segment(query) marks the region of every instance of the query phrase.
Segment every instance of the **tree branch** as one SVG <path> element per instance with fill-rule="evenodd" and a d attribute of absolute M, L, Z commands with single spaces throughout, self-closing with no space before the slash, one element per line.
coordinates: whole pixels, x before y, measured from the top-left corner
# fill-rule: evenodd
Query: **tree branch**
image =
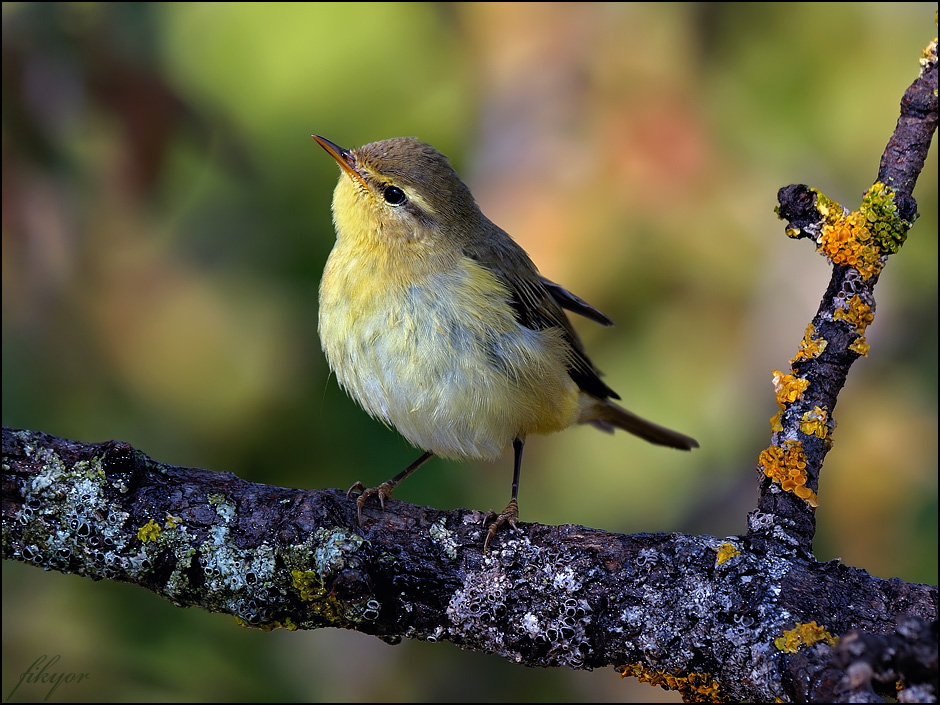
<path fill-rule="evenodd" d="M 689 693 L 713 696 L 718 683 L 725 698 L 746 699 L 784 697 L 788 657 L 774 642 L 798 625 L 814 621 L 836 635 L 853 629 L 889 634 L 903 615 L 936 620 L 937 588 L 877 578 L 835 562 L 821 564 L 788 542 L 763 533 L 726 539 L 670 534 L 624 536 L 577 526 L 524 525 L 523 533 L 501 538 L 490 554 L 482 554 L 482 513 L 467 510 L 441 511 L 391 500 L 384 510 L 365 510 L 363 530 L 356 527 L 355 503 L 338 490 L 302 491 L 249 483 L 230 474 L 164 465 L 122 443 L 82 444 L 39 433 L 3 428 L 3 556 L 55 570 L 138 584 L 178 604 L 229 613 L 251 626 L 296 628 L 343 627 L 397 641 L 403 637 L 448 641 L 528 665 L 590 668 L 618 664 L 642 664 L 647 673 L 662 669 L 702 679 Z M 745 673 L 760 673 L 760 679 L 741 680 Z"/>

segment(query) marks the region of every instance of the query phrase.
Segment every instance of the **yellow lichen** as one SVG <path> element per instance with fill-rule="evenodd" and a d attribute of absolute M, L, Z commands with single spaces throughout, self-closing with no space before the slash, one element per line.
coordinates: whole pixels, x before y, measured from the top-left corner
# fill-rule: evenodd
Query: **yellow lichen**
<path fill-rule="evenodd" d="M 807 479 L 806 468 L 806 456 L 799 441 L 784 441 L 782 446 L 771 446 L 760 453 L 759 464 L 765 475 L 780 485 L 783 490 L 791 492 L 805 501 L 812 507 L 818 507 L 817 494 L 806 486 Z"/>
<path fill-rule="evenodd" d="M 838 202 L 834 201 L 821 192 L 815 189 L 811 189 L 816 196 L 816 209 L 826 222 L 834 222 L 845 215 L 846 211 Z"/>
<path fill-rule="evenodd" d="M 712 679 L 709 673 L 689 673 L 685 675 L 677 675 L 669 672 L 664 669 L 648 669 L 640 664 L 631 664 L 616 667 L 622 678 L 635 677 L 640 682 L 644 682 L 670 690 L 678 691 L 684 702 L 731 702 L 726 696 L 722 694 L 718 682 Z"/>
<path fill-rule="evenodd" d="M 327 592 L 319 575 L 316 571 L 304 571 L 295 569 L 291 571 L 293 587 L 298 590 L 303 601 L 310 602 L 312 611 L 331 622 L 338 621 L 341 617 L 342 603 Z"/>
<path fill-rule="evenodd" d="M 866 218 L 872 237 L 882 254 L 889 255 L 897 253 L 905 241 L 910 224 L 906 222 L 901 218 L 894 199 L 895 190 L 880 182 L 876 182 L 865 195 L 859 210 Z"/>
<path fill-rule="evenodd" d="M 237 625 L 246 628 L 257 629 L 265 632 L 269 632 L 279 628 L 287 629 L 289 631 L 294 631 L 298 630 L 298 626 L 288 617 L 283 621 L 275 621 L 270 623 L 260 624 L 251 624 L 236 615 L 234 618 Z"/>
<path fill-rule="evenodd" d="M 813 410 L 805 412 L 800 423 L 800 431 L 807 435 L 814 435 L 823 440 L 828 434 L 828 413 L 826 409 L 822 408 L 817 405 Z"/>
<path fill-rule="evenodd" d="M 931 64 L 937 62 L 937 51 L 936 47 L 937 43 L 937 37 L 929 45 L 922 50 L 922 58 L 918 61 L 923 70 L 927 69 Z M 937 13 L 935 13 L 935 24 L 937 21 Z M 937 93 L 937 89 L 934 90 L 935 96 Z"/>
<path fill-rule="evenodd" d="M 291 570 L 292 585 L 300 592 L 301 599 L 305 601 L 313 601 L 322 598 L 326 593 L 318 574 L 314 571 Z"/>
<path fill-rule="evenodd" d="M 781 420 L 783 414 L 783 410 L 776 413 L 770 420 L 771 428 L 772 432 L 779 432 L 783 431 Z"/>
<path fill-rule="evenodd" d="M 719 546 L 717 553 L 716 566 L 720 565 L 741 553 L 731 542 L 725 542 Z"/>
<path fill-rule="evenodd" d="M 147 522 L 148 523 L 138 529 L 137 534 L 138 539 L 142 542 L 145 543 L 149 541 L 157 541 L 161 532 L 161 526 L 152 519 Z"/>
<path fill-rule="evenodd" d="M 870 349 L 870 345 L 866 341 L 865 337 L 861 336 L 848 346 L 848 349 L 858 354 L 863 357 L 867 357 L 868 353 Z"/>
<path fill-rule="evenodd" d="M 787 404 L 791 404 L 801 397 L 810 384 L 809 380 L 796 377 L 790 374 L 785 374 L 778 370 L 773 370 L 773 382 L 776 394 L 776 400 L 781 409 L 785 408 Z"/>
<path fill-rule="evenodd" d="M 894 199 L 894 190 L 877 181 L 866 194 L 859 209 L 850 213 L 817 191 L 817 209 L 824 221 L 817 242 L 819 251 L 826 255 L 834 264 L 854 267 L 865 281 L 879 273 L 883 265 L 883 257 L 897 252 L 905 240 L 909 224 L 900 218 Z"/>
<path fill-rule="evenodd" d="M 795 357 L 790 360 L 791 365 L 795 362 L 801 359 L 811 359 L 816 357 L 824 351 L 828 344 L 827 340 L 814 338 L 815 331 L 815 327 L 811 322 L 807 327 L 799 349 Z"/>
<path fill-rule="evenodd" d="M 856 294 L 847 303 L 847 307 L 836 310 L 834 317 L 835 320 L 844 320 L 851 324 L 859 335 L 863 335 L 868 326 L 873 322 L 874 315 L 870 307 L 862 301 L 861 297 Z"/>
<path fill-rule="evenodd" d="M 167 514 L 166 519 L 165 528 L 170 529 L 174 528 L 182 522 L 182 518 L 178 516 Z"/>
<path fill-rule="evenodd" d="M 778 650 L 788 653 L 794 653 L 802 646 L 808 646 L 824 640 L 830 647 L 834 647 L 838 642 L 838 638 L 831 635 L 822 627 L 816 624 L 815 620 L 809 623 L 797 623 L 794 629 L 784 631 L 783 636 L 777 638 L 774 643 Z"/>

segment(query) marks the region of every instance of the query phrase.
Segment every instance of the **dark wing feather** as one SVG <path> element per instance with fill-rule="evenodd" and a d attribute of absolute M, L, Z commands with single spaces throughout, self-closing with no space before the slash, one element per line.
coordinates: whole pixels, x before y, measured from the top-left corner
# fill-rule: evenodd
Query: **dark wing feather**
<path fill-rule="evenodd" d="M 559 328 L 571 351 L 568 373 L 580 388 L 595 397 L 620 399 L 618 395 L 601 380 L 599 372 L 587 356 L 582 343 L 562 307 L 605 325 L 612 325 L 612 321 L 602 313 L 562 287 L 540 276 L 537 269 L 523 249 L 504 232 L 493 226 L 499 234 L 479 242 L 465 243 L 463 252 L 497 276 L 510 293 L 510 303 L 520 324 L 533 330 Z"/>
<path fill-rule="evenodd" d="M 614 325 L 614 321 L 597 309 L 561 286 L 549 280 L 544 277 L 540 277 L 543 284 L 548 291 L 558 304 L 563 308 L 578 314 L 605 326 L 610 326 Z"/>

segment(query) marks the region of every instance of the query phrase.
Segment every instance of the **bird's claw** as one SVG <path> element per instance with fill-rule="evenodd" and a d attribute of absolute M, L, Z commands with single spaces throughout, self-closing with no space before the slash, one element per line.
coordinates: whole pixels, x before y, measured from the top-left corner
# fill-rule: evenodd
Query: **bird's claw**
<path fill-rule="evenodd" d="M 503 512 L 498 515 L 490 509 L 484 517 L 483 524 L 485 525 L 493 519 L 489 526 L 482 553 L 486 554 L 490 540 L 495 536 L 500 527 L 508 523 L 512 529 L 518 533 L 522 533 L 518 526 L 518 506 L 516 500 L 512 499 Z"/>
<path fill-rule="evenodd" d="M 357 509 L 357 520 L 360 526 L 362 525 L 361 513 L 364 506 L 368 499 L 373 496 L 378 496 L 381 508 L 384 512 L 385 508 L 385 500 L 391 498 L 394 486 L 388 482 L 383 483 L 376 487 L 366 488 L 359 480 L 351 486 L 347 492 L 347 498 L 350 498 L 353 492 L 360 492 L 359 496 L 356 501 Z"/>
<path fill-rule="evenodd" d="M 356 492 L 362 493 L 366 488 L 360 481 L 356 481 L 347 491 L 346 495 L 347 499 L 351 498 L 352 494 Z"/>

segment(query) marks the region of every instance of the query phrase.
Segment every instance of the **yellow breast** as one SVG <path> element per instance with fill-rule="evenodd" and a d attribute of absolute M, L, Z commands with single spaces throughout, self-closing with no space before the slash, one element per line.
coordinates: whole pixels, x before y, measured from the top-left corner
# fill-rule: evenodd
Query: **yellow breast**
<path fill-rule="evenodd" d="M 394 427 L 414 445 L 446 458 L 496 458 L 517 437 L 560 430 L 577 421 L 579 390 L 567 373 L 567 347 L 557 330 L 533 331 L 516 322 L 506 291 L 493 274 L 465 255 L 433 259 L 414 247 L 414 256 L 394 252 L 373 240 L 367 247 L 361 238 L 339 238 L 321 280 L 319 330 L 324 353 L 340 384 L 368 413 Z"/>

